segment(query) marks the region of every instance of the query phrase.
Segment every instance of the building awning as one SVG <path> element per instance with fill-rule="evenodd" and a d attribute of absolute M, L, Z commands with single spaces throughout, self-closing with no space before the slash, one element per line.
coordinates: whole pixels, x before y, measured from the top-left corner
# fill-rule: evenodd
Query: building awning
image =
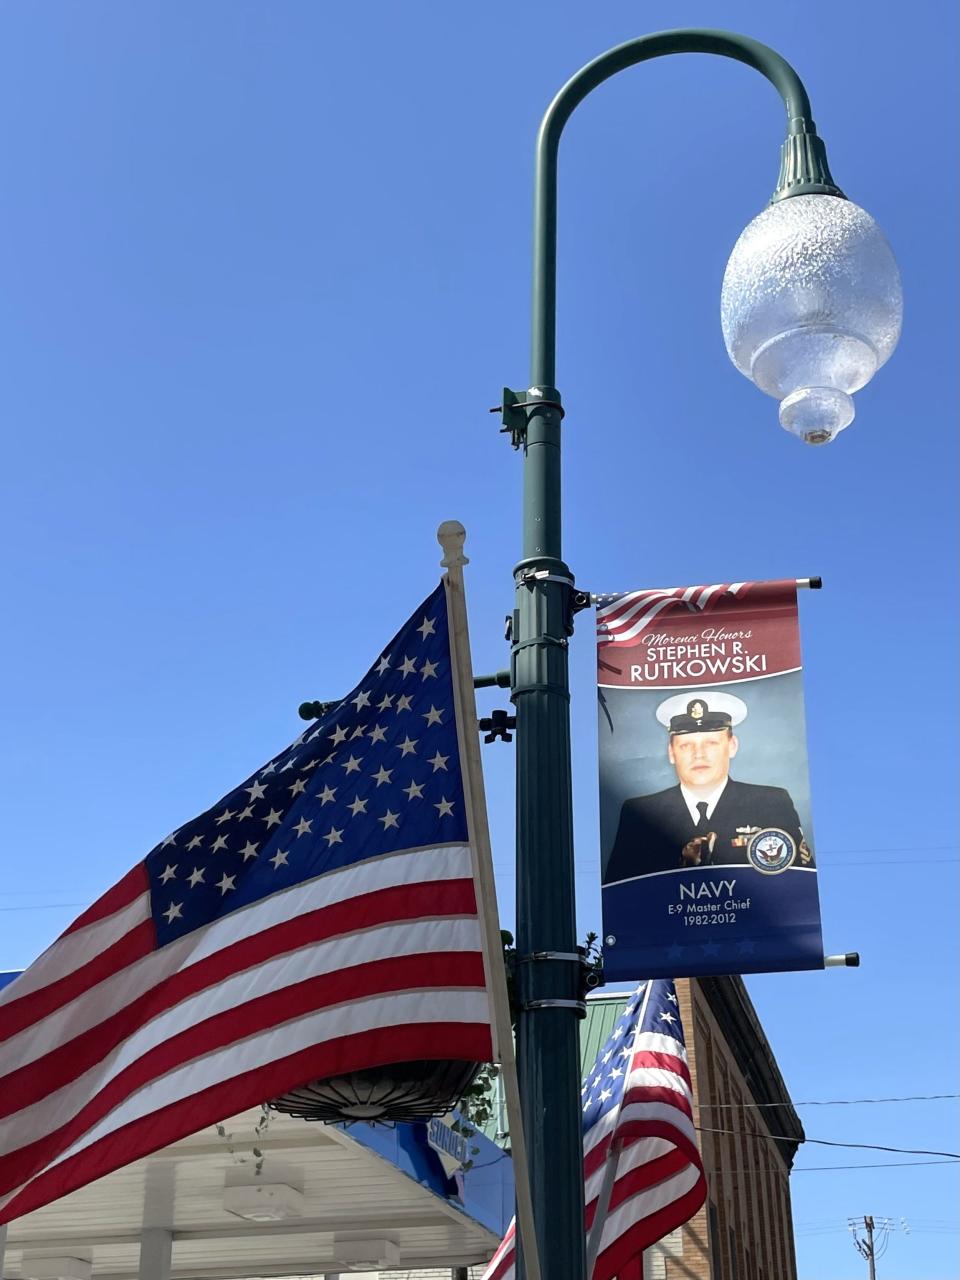
<path fill-rule="evenodd" d="M 479 1135 L 469 1140 L 471 1169 L 459 1171 L 442 1134 L 422 1124 L 388 1128 L 357 1124 L 347 1128 L 314 1124 L 272 1112 L 263 1128 L 264 1113 L 256 1108 L 167 1147 L 9 1224 L 3 1275 L 9 1280 L 32 1275 L 53 1276 L 58 1268 L 34 1264 L 38 1256 L 77 1260 L 80 1266 L 64 1272 L 78 1280 L 89 1274 L 96 1280 L 165 1280 L 165 1268 L 151 1265 L 147 1248 L 141 1270 L 141 1236 L 149 1230 L 162 1247 L 165 1231 L 173 1241 L 170 1276 L 204 1280 L 239 1280 L 243 1277 L 330 1273 L 391 1265 L 409 1268 L 466 1266 L 486 1260 L 493 1253 L 513 1212 L 513 1183 L 510 1156 Z M 250 1185 L 290 1187 L 276 1198 L 266 1212 L 293 1212 L 291 1218 L 252 1222 L 227 1210 L 224 1189 Z M 249 1210 L 249 1194 L 242 1190 L 228 1199 Z"/>

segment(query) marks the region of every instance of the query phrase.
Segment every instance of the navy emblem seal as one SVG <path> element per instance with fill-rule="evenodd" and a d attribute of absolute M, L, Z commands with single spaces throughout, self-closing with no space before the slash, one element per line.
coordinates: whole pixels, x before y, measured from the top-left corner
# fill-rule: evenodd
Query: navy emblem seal
<path fill-rule="evenodd" d="M 747 850 L 747 855 L 751 865 L 764 874 L 778 874 L 792 865 L 796 855 L 796 845 L 790 834 L 779 828 L 766 828 L 756 833 L 750 841 Z"/>

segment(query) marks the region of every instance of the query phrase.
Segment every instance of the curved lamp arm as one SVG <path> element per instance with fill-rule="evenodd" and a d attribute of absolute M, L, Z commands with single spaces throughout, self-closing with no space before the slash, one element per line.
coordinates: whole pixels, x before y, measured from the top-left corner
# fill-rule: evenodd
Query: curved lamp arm
<path fill-rule="evenodd" d="M 843 197 L 830 174 L 823 142 L 817 135 L 804 85 L 792 67 L 771 48 L 740 34 L 706 29 L 674 29 L 637 38 L 605 52 L 578 71 L 557 94 L 543 118 L 537 139 L 534 223 L 531 385 L 552 388 L 555 376 L 556 229 L 557 214 L 557 159 L 561 133 L 572 112 L 593 89 L 624 68 L 664 55 L 680 53 L 710 53 L 740 61 L 756 69 L 774 85 L 784 101 L 788 119 L 788 133 L 782 149 L 780 173 L 773 201 L 800 194 L 826 194 Z"/>

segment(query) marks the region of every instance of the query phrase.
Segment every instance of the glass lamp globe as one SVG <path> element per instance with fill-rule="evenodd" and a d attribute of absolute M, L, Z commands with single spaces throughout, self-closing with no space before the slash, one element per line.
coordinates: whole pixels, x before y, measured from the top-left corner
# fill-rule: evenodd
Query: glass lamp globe
<path fill-rule="evenodd" d="M 828 443 L 854 419 L 853 393 L 865 385 L 896 347 L 902 324 L 902 295 L 898 269 L 889 245 L 874 220 L 861 208 L 840 196 L 813 194 L 785 198 L 765 209 L 740 235 L 729 260 L 722 285 L 721 320 L 727 351 L 736 367 L 762 390 L 780 401 L 780 424 L 810 444 Z"/>

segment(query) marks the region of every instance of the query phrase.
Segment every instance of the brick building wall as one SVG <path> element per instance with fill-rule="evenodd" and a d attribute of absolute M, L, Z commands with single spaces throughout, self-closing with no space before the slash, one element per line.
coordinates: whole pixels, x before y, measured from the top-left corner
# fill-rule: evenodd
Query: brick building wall
<path fill-rule="evenodd" d="M 734 1038 L 728 1018 L 719 1018 L 715 1003 L 698 980 L 678 980 L 676 986 L 686 1039 L 701 1151 L 708 1182 L 708 1198 L 702 1210 L 679 1231 L 679 1241 L 663 1259 L 647 1259 L 644 1280 L 668 1280 L 797 1280 L 791 1220 L 789 1173 L 793 1152 L 802 1132 L 767 1043 L 740 980 L 721 979 L 735 995 L 742 1022 Z M 773 1134 L 794 1133 L 790 1142 L 776 1141 Z"/>

